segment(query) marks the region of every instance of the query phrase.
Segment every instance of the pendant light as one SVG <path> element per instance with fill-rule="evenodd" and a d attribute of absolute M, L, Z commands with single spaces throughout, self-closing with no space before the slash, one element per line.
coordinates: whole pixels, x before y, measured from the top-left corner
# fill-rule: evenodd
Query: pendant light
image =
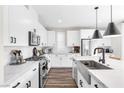
<path fill-rule="evenodd" d="M 111 10 L 111 21 L 108 25 L 107 29 L 104 34 L 104 36 L 115 36 L 120 34 L 119 30 L 117 29 L 115 25 L 112 21 L 112 5 L 110 6 Z"/>
<path fill-rule="evenodd" d="M 96 29 L 94 33 L 93 34 L 92 40 L 93 39 L 98 39 L 102 38 L 102 36 L 98 29 L 97 24 L 97 9 L 100 7 L 96 7 L 94 8 L 96 11 Z"/>

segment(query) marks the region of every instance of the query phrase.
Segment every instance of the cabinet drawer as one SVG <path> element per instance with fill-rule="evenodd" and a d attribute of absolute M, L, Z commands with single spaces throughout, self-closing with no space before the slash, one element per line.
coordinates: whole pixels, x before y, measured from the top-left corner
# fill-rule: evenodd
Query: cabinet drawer
<path fill-rule="evenodd" d="M 96 77 L 91 76 L 91 87 L 94 88 L 106 88 L 104 84 L 95 78 Z"/>
<path fill-rule="evenodd" d="M 30 67 L 28 71 L 27 71 L 16 80 L 10 84 L 10 88 L 26 88 L 33 87 L 37 88 L 38 86 L 38 63 L 34 64 L 32 67 L 31 65 L 31 69 Z M 30 82 L 30 87 L 29 85 Z M 27 84 L 28 84 L 28 85 L 27 86 Z"/>
<path fill-rule="evenodd" d="M 89 88 L 89 86 L 87 82 L 84 78 L 82 74 L 78 71 L 78 88 Z"/>
<path fill-rule="evenodd" d="M 24 80 L 20 78 L 20 79 L 17 80 L 11 84 L 10 83 L 10 88 L 24 88 L 26 86 L 23 81 L 24 81 Z"/>

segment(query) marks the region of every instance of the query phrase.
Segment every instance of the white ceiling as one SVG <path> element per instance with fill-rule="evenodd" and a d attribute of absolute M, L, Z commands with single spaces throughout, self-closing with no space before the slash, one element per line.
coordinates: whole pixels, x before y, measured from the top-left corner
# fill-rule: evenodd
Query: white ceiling
<path fill-rule="evenodd" d="M 95 14 L 96 14 L 94 9 L 95 5 L 92 6 L 88 5 L 76 6 L 78 5 L 37 5 L 33 6 L 36 11 L 37 11 L 39 15 L 39 19 L 42 24 L 47 28 L 49 29 L 53 28 L 57 29 L 58 28 L 71 28 L 69 29 L 74 28 L 95 28 Z M 107 25 L 109 21 L 110 23 L 110 6 L 99 6 L 98 13 L 98 26 L 99 28 L 103 28 L 104 29 Z M 124 6 L 113 6 L 113 21 L 117 24 L 123 21 L 124 21 Z M 59 23 L 58 21 L 59 19 Z M 62 19 L 62 23 L 61 21 Z"/>

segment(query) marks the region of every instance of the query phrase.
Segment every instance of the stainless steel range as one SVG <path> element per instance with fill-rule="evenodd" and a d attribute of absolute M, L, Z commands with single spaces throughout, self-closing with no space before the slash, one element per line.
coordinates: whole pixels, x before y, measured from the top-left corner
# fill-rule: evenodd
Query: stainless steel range
<path fill-rule="evenodd" d="M 47 80 L 48 72 L 48 65 L 49 59 L 47 57 L 43 56 L 36 56 L 26 59 L 26 61 L 39 61 L 39 88 L 43 88 Z"/>
<path fill-rule="evenodd" d="M 39 63 L 39 87 L 42 88 L 45 86 L 47 80 L 48 72 L 48 61 L 49 61 L 46 57 L 42 57 L 42 58 Z"/>

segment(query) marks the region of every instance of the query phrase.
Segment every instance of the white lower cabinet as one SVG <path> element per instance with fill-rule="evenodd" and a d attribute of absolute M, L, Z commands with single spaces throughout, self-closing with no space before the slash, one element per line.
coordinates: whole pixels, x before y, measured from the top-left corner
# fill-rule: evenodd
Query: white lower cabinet
<path fill-rule="evenodd" d="M 86 80 L 84 78 L 79 71 L 77 72 L 78 78 L 77 76 L 78 80 L 78 85 L 77 83 L 78 88 L 89 88 L 90 87 Z"/>
<path fill-rule="evenodd" d="M 22 76 L 14 82 L 11 84 L 10 83 L 10 88 L 38 88 L 39 87 L 39 83 L 38 70 L 38 65 L 33 66 L 28 72 L 27 72 Z"/>
<path fill-rule="evenodd" d="M 99 81 L 99 80 L 92 76 L 91 77 L 91 88 L 106 88 L 105 84 L 104 86 L 103 83 Z"/>
<path fill-rule="evenodd" d="M 29 85 L 29 87 L 34 88 L 38 88 L 40 86 L 38 85 L 39 83 L 38 70 L 38 68 L 34 68 L 31 70 L 31 74 L 28 81 Z"/>
<path fill-rule="evenodd" d="M 10 88 L 26 88 L 26 83 L 24 83 L 24 80 L 20 79 L 18 79 L 18 80 L 14 82 L 11 84 L 10 83 Z"/>
<path fill-rule="evenodd" d="M 71 68 L 70 67 L 72 68 L 72 59 L 71 61 L 70 56 L 66 55 L 52 55 L 51 60 L 52 67 L 54 68 L 55 67 L 60 68 L 64 67 L 62 68 L 69 68 L 67 67 Z"/>
<path fill-rule="evenodd" d="M 56 55 L 51 55 L 51 62 L 53 69 L 55 67 L 59 67 L 61 65 L 59 61 L 59 57 Z"/>

